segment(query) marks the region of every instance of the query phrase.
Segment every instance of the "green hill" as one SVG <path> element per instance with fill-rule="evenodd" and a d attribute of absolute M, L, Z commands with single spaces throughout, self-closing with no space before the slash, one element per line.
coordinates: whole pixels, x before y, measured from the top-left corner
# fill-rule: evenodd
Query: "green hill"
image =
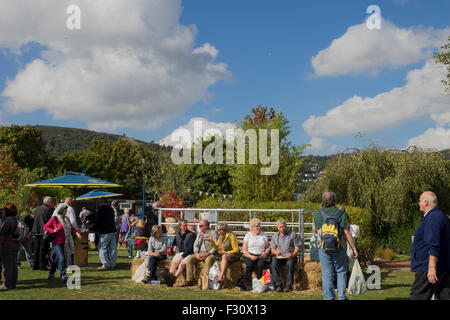
<path fill-rule="evenodd" d="M 43 140 L 46 144 L 46 148 L 48 152 L 57 158 L 61 157 L 63 154 L 81 150 L 88 148 L 93 140 L 115 141 L 119 139 L 122 139 L 134 144 L 144 145 L 153 151 L 170 151 L 170 148 L 161 146 L 154 142 L 149 142 L 149 143 L 124 136 L 93 131 L 89 130 L 74 128 L 47 126 L 33 126 L 41 130 Z"/>

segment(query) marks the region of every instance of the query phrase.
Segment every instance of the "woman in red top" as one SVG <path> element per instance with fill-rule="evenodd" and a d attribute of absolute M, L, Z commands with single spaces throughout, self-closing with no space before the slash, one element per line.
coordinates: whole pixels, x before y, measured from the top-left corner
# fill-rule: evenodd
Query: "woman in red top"
<path fill-rule="evenodd" d="M 54 214 L 48 222 L 44 226 L 44 231 L 54 234 L 54 238 L 52 241 L 52 248 L 53 252 L 56 256 L 56 258 L 52 260 L 52 264 L 48 279 L 52 280 L 56 279 L 54 275 L 57 267 L 60 271 L 61 279 L 63 282 L 67 282 L 65 258 L 65 254 L 69 256 L 75 252 L 74 243 L 72 234 L 76 234 L 79 240 L 82 236 L 75 230 L 70 221 L 65 215 L 68 207 L 65 203 L 61 203 L 56 207 Z"/>

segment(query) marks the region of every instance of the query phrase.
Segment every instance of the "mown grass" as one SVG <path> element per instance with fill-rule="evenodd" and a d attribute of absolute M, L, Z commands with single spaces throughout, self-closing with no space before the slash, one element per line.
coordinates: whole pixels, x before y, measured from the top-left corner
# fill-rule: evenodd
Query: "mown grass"
<path fill-rule="evenodd" d="M 249 292 L 241 292 L 238 287 L 231 290 L 207 291 L 201 291 L 195 287 L 185 288 L 169 288 L 165 285 L 155 286 L 137 283 L 131 280 L 131 260 L 127 258 L 127 253 L 124 249 L 120 249 L 116 270 L 99 271 L 95 270 L 100 263 L 97 251 L 89 251 L 89 266 L 81 269 L 81 289 L 69 289 L 61 281 L 47 280 L 48 272 L 31 270 L 25 262 L 22 263 L 23 269 L 19 270 L 19 277 L 17 289 L 0 292 L 0 300 L 103 300 L 140 300 L 144 299 L 153 300 L 322 300 L 322 292 L 317 290 L 309 290 L 297 292 L 285 293 L 266 292 L 261 294 L 257 294 Z M 381 290 L 371 290 L 356 296 L 349 296 L 349 300 L 375 300 L 398 299 L 408 299 L 411 285 L 413 281 L 413 274 L 408 271 L 395 271 L 381 270 Z"/>

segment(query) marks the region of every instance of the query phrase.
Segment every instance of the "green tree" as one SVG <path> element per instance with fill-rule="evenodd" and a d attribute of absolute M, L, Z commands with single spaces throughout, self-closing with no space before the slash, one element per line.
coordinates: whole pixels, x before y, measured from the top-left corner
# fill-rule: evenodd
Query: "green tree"
<path fill-rule="evenodd" d="M 10 194 L 14 192 L 16 188 L 16 180 L 15 182 L 16 173 L 19 169 L 15 163 L 10 155 L 6 153 L 0 148 L 0 205 L 4 205 L 9 198 Z"/>
<path fill-rule="evenodd" d="M 135 145 L 123 140 L 111 141 L 106 141 L 94 140 L 88 149 L 67 154 L 61 158 L 61 162 L 65 170 L 70 171 L 82 172 L 88 175 L 123 185 L 120 191 L 125 197 L 139 199 L 142 197 L 142 185 L 144 179 L 147 189 L 152 190 L 156 183 L 158 182 L 159 166 L 155 153 L 140 145 Z"/>
<path fill-rule="evenodd" d="M 300 177 L 298 173 L 303 160 L 301 155 L 305 146 L 294 146 L 286 139 L 290 132 L 288 121 L 280 111 L 276 114 L 272 107 L 268 112 L 267 107 L 258 106 L 256 109 L 252 109 L 252 114 L 245 116 L 244 120 L 239 123 L 238 127 L 245 131 L 249 129 L 255 129 L 258 134 L 258 129 L 267 129 L 269 134 L 267 145 L 268 155 L 276 149 L 272 149 L 271 143 L 274 138 L 271 134 L 271 129 L 277 129 L 279 134 L 279 169 L 277 173 L 272 175 L 262 175 L 260 169 L 268 165 L 262 165 L 260 160 L 257 164 L 250 164 L 248 160 L 250 153 L 257 153 L 259 161 L 260 150 L 259 135 L 257 134 L 256 152 L 255 149 L 251 150 L 250 141 L 246 139 L 245 148 L 246 160 L 246 164 L 235 164 L 230 166 L 230 170 L 232 178 L 231 183 L 233 187 L 233 195 L 242 200 L 267 202 L 268 201 L 288 201 L 292 200 L 298 184 Z M 237 151 L 235 153 L 235 159 L 237 159 L 236 155 Z"/>
<path fill-rule="evenodd" d="M 45 144 L 41 136 L 40 130 L 32 127 L 28 125 L 24 126 L 13 125 L 8 127 L 4 126 L 0 126 L 0 144 L 5 152 L 11 156 L 13 160 L 19 167 L 32 169 L 37 168 L 49 168 L 51 169 L 55 167 L 56 163 L 55 159 L 45 150 Z"/>
<path fill-rule="evenodd" d="M 419 214 L 418 201 L 420 194 L 428 189 L 435 192 L 438 198 L 440 208 L 446 213 L 450 208 L 450 199 L 448 195 L 450 191 L 450 161 L 445 159 L 441 153 L 437 152 L 427 153 L 414 151 L 405 153 L 393 153 L 384 151 L 379 147 L 371 147 L 369 149 L 351 154 L 341 154 L 330 161 L 318 179 L 308 187 L 305 196 L 305 201 L 321 202 L 321 197 L 324 191 L 335 191 L 339 203 L 368 209 L 369 214 L 366 218 L 371 224 L 373 234 L 380 239 L 385 239 L 398 227 L 415 221 Z M 411 234 L 405 236 L 410 243 Z"/>
<path fill-rule="evenodd" d="M 447 69 L 447 74 L 446 76 L 447 80 L 441 80 L 444 85 L 446 89 L 446 91 L 450 91 L 450 37 L 449 35 L 448 41 L 449 42 L 441 47 L 442 51 L 438 52 L 435 53 L 434 58 L 434 59 L 437 64 L 441 64 L 445 66 Z"/>

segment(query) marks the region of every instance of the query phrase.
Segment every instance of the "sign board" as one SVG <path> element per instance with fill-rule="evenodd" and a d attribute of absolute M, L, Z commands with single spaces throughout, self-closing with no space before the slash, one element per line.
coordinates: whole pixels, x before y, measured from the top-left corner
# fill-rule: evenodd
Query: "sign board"
<path fill-rule="evenodd" d="M 132 203 L 120 203 L 120 210 L 129 209 L 131 210 L 132 208 Z"/>
<path fill-rule="evenodd" d="M 209 212 L 204 212 L 200 213 L 200 220 L 206 219 L 207 220 L 211 223 L 212 222 L 217 222 L 218 220 L 218 218 L 217 211 L 207 211 Z"/>
<path fill-rule="evenodd" d="M 188 221 L 194 220 L 195 218 L 195 212 L 193 211 L 185 211 L 184 214 L 184 219 Z"/>

